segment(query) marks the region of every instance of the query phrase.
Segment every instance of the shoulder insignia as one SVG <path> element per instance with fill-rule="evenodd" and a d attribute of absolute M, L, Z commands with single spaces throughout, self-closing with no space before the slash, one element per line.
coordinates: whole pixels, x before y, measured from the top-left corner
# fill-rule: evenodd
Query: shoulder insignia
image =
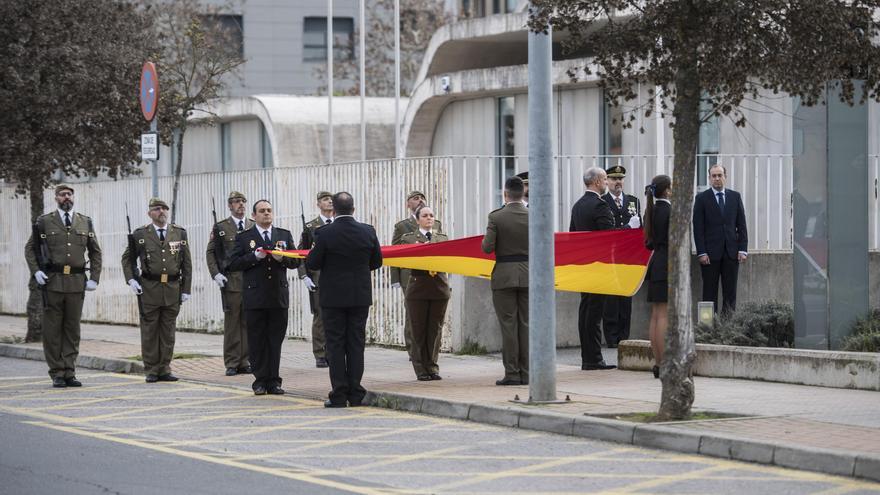
<path fill-rule="evenodd" d="M 218 230 L 218 235 L 221 236 L 221 237 L 226 235 L 226 232 L 223 230 Z"/>
<path fill-rule="evenodd" d="M 89 232 L 88 235 L 89 237 L 93 238 L 95 237 L 95 233 L 93 232 Z"/>
<path fill-rule="evenodd" d="M 181 245 L 186 246 L 187 244 L 187 240 L 182 240 L 178 242 L 182 243 L 181 244 Z"/>
<path fill-rule="evenodd" d="M 138 244 L 143 244 L 145 243 L 145 239 L 141 238 L 139 239 L 138 240 Z"/>
<path fill-rule="evenodd" d="M 252 239 L 249 244 L 250 248 L 253 249 L 256 247 L 256 243 L 255 240 Z"/>
<path fill-rule="evenodd" d="M 45 233 L 40 233 L 40 238 L 42 239 L 46 239 L 47 237 Z"/>
<path fill-rule="evenodd" d="M 186 229 L 179 225 L 175 224 L 171 224 L 171 227 L 173 227 L 180 230 L 185 231 Z"/>

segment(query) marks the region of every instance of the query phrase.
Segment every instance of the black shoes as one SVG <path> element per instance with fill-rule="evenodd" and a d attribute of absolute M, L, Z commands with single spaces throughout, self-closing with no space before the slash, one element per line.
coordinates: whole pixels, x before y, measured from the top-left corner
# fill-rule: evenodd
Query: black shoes
<path fill-rule="evenodd" d="M 267 391 L 265 387 L 261 386 L 256 386 L 258 387 L 254 387 L 254 394 L 259 396 L 260 395 L 266 395 Z"/>
<path fill-rule="evenodd" d="M 659 366 L 656 365 L 652 367 L 652 372 L 655 379 L 659 379 L 660 377 L 660 370 Z"/>
<path fill-rule="evenodd" d="M 154 383 L 158 381 L 158 376 L 154 374 L 147 374 L 145 378 L 146 383 Z"/>
<path fill-rule="evenodd" d="M 505 378 L 500 380 L 496 380 L 495 384 L 498 386 L 502 386 L 521 385 L 523 384 L 521 380 L 518 380 Z"/>
<path fill-rule="evenodd" d="M 53 387 L 58 388 L 63 388 L 67 387 L 67 385 L 66 380 L 62 377 L 58 376 L 60 377 L 54 377 L 53 380 Z"/>
<path fill-rule="evenodd" d="M 430 375 L 430 379 L 435 381 L 438 380 L 442 380 L 442 378 L 439 374 L 433 373 L 431 374 Z"/>
<path fill-rule="evenodd" d="M 328 400 L 327 399 L 324 403 L 324 407 L 327 408 L 345 408 L 347 403 L 343 402 L 335 402 Z"/>
<path fill-rule="evenodd" d="M 230 368 L 226 368 L 225 375 L 228 376 L 234 376 L 238 374 L 238 372 L 236 368 L 228 367 Z"/>
<path fill-rule="evenodd" d="M 82 383 L 74 377 L 69 377 L 64 379 L 65 383 L 67 387 L 81 387 Z"/>
<path fill-rule="evenodd" d="M 583 364 L 581 368 L 583 370 L 608 370 L 615 369 L 618 367 L 615 365 L 608 365 L 603 361 L 593 364 Z"/>
<path fill-rule="evenodd" d="M 179 380 L 178 377 L 177 377 L 170 373 L 166 373 L 168 374 L 160 375 L 157 377 L 158 381 L 167 382 L 175 382 Z"/>
<path fill-rule="evenodd" d="M 238 374 L 251 374 L 252 372 L 252 368 L 250 365 L 243 367 L 241 367 L 236 370 Z"/>
<path fill-rule="evenodd" d="M 285 391 L 280 387 L 276 386 L 269 389 L 268 390 L 268 394 L 275 395 L 285 395 Z"/>
<path fill-rule="evenodd" d="M 417 377 L 418 381 L 431 381 L 432 379 L 431 375 L 427 374 L 428 375 L 420 375 Z"/>
<path fill-rule="evenodd" d="M 325 368 L 329 367 L 329 363 L 328 363 L 327 359 L 322 357 L 323 358 L 316 358 L 316 368 Z"/>

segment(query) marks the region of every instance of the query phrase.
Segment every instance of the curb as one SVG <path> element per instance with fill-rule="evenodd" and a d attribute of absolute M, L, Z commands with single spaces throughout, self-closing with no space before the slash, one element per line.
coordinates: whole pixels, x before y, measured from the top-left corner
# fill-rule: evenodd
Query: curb
<path fill-rule="evenodd" d="M 691 454 L 697 454 L 731 460 L 765 464 L 835 475 L 880 481 L 880 455 L 864 453 L 860 454 L 838 450 L 814 448 L 792 444 L 764 442 L 723 434 L 686 431 L 672 427 L 653 424 L 639 424 L 616 420 L 586 416 L 574 417 L 570 415 L 513 406 L 473 404 L 387 392 L 371 392 L 365 398 L 372 406 L 494 425 L 527 429 Z"/>
<path fill-rule="evenodd" d="M 763 442 L 724 434 L 695 432 L 654 424 L 639 424 L 610 419 L 586 416 L 576 416 L 524 407 L 469 403 L 379 391 L 368 391 L 365 401 L 371 406 L 493 425 L 519 428 L 690 454 L 697 454 L 720 458 L 864 479 L 880 482 L 880 455 L 865 453 L 859 454 L 838 450 L 814 448 L 791 444 Z M 78 367 L 121 373 L 143 373 L 143 364 L 129 360 L 80 355 L 77 360 Z M 0 356 L 41 361 L 45 360 L 42 349 L 11 344 L 0 344 Z"/>

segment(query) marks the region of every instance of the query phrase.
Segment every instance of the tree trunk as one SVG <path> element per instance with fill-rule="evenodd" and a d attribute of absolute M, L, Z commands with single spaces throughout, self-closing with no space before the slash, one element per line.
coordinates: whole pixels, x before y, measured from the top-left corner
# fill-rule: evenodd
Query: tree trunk
<path fill-rule="evenodd" d="M 696 357 L 694 337 L 691 297 L 691 234 L 696 152 L 698 141 L 700 122 L 699 108 L 701 95 L 696 63 L 683 66 L 676 75 L 676 90 L 677 98 L 673 112 L 675 121 L 674 136 L 674 161 L 672 206 L 670 227 L 668 331 L 666 336 L 664 358 L 661 371 L 662 391 L 659 420 L 680 420 L 689 417 L 695 394 L 692 367 Z"/>
<path fill-rule="evenodd" d="M 172 143 L 177 149 L 177 158 L 174 170 L 174 176 L 172 198 L 170 223 L 174 223 L 175 221 L 177 210 L 177 204 L 180 179 L 182 168 L 183 138 L 186 131 L 186 126 L 181 126 L 178 133 L 171 134 L 176 137 L 177 141 L 176 143 Z"/>
<path fill-rule="evenodd" d="M 28 283 L 29 295 L 26 305 L 26 309 L 28 318 L 25 342 L 40 342 L 42 339 L 42 319 L 44 310 L 41 291 L 33 278 L 34 277 L 30 277 Z M 37 180 L 33 180 L 28 186 L 28 191 L 30 203 L 31 223 L 33 224 L 43 212 L 44 208 L 42 184 Z"/>

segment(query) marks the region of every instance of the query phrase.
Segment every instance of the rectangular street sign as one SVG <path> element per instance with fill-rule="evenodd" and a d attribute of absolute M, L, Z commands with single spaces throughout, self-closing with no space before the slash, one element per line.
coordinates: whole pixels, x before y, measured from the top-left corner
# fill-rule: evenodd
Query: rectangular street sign
<path fill-rule="evenodd" d="M 149 160 L 159 160 L 159 144 L 158 133 L 150 132 L 141 134 L 141 148 L 142 160 L 146 161 Z"/>

